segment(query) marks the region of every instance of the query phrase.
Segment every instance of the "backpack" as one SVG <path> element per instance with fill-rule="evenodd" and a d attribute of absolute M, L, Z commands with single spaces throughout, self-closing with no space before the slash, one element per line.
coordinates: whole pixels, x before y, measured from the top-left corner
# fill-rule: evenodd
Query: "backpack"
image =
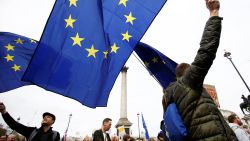
<path fill-rule="evenodd" d="M 171 102 L 168 106 L 164 114 L 164 120 L 166 131 L 168 132 L 169 138 L 172 141 L 184 141 L 187 135 L 187 130 L 182 119 L 180 115 L 177 107 L 175 103 L 173 102 Z M 170 101 L 171 100 L 174 93 L 175 92 L 176 84 L 175 85 L 173 91 L 170 95 L 169 93 Z"/>
<path fill-rule="evenodd" d="M 27 141 L 30 141 L 34 138 L 38 131 L 37 129 L 34 129 L 29 137 Z M 57 131 L 52 130 L 53 132 L 53 141 L 55 141 L 58 133 Z"/>

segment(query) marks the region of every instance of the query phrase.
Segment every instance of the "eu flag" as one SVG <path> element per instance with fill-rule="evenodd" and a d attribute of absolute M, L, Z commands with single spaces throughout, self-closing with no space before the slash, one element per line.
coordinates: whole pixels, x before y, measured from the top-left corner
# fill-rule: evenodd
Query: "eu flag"
<path fill-rule="evenodd" d="M 34 83 L 37 85 L 46 89 L 74 99 L 91 108 L 107 106 L 109 94 L 118 75 L 137 43 L 142 37 L 159 11 L 167 0 L 56 0 L 55 4 L 48 20 L 40 41 L 29 66 L 24 75 L 23 79 Z"/>
<path fill-rule="evenodd" d="M 174 81 L 176 80 L 175 73 L 175 69 L 177 65 L 177 63 L 167 57 L 159 51 L 152 47 L 144 43 L 140 43 L 142 42 L 138 43 L 134 50 L 140 58 L 144 63 L 145 66 L 150 73 L 160 84 L 163 88 L 166 88 L 169 84 L 169 83 Z"/>
<path fill-rule="evenodd" d="M 28 82 L 21 81 L 21 79 L 26 69 L 35 49 L 38 43 L 34 40 L 26 37 L 11 33 L 7 32 L 0 32 L 0 92 L 5 92 L 22 86 L 32 84 Z"/>
<path fill-rule="evenodd" d="M 144 119 L 143 114 L 141 114 L 142 116 L 142 121 L 143 127 L 145 131 L 145 137 L 147 141 L 149 141 L 149 135 L 146 124 Z"/>

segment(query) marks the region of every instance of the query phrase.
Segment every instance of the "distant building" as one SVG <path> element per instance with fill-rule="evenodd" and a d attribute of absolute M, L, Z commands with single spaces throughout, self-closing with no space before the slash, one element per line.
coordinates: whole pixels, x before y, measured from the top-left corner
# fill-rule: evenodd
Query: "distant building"
<path fill-rule="evenodd" d="M 203 86 L 214 101 L 218 108 L 220 108 L 220 106 L 217 94 L 216 89 L 214 85 L 204 84 Z M 233 114 L 237 114 L 233 112 L 228 110 L 223 109 L 219 109 L 223 116 L 226 121 L 228 122 L 228 120 L 227 120 L 229 115 Z M 250 116 L 245 115 L 242 119 L 241 117 L 241 121 L 242 121 L 244 125 L 248 125 L 250 128 Z"/>
<path fill-rule="evenodd" d="M 218 108 L 220 107 L 220 106 L 217 94 L 216 89 L 214 85 L 204 84 L 203 86 L 214 101 Z"/>

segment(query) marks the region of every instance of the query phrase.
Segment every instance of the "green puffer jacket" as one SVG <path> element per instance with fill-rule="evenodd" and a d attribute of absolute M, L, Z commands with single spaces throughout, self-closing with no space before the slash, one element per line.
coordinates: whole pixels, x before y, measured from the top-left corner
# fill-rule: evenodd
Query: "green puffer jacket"
<path fill-rule="evenodd" d="M 206 24 L 198 52 L 194 60 L 189 68 L 185 72 L 183 76 L 175 82 L 169 85 L 169 86 L 164 92 L 163 101 L 163 108 L 165 112 L 170 101 L 175 102 L 179 110 L 181 116 L 185 124 L 188 131 L 188 136 L 186 141 L 238 141 L 234 133 L 228 125 L 224 119 L 222 115 L 211 98 L 203 87 L 203 82 L 208 71 L 211 66 L 216 55 L 217 49 L 219 45 L 220 36 L 221 32 L 221 17 L 214 16 L 209 19 Z M 171 101 L 168 94 L 173 93 L 174 91 Z"/>

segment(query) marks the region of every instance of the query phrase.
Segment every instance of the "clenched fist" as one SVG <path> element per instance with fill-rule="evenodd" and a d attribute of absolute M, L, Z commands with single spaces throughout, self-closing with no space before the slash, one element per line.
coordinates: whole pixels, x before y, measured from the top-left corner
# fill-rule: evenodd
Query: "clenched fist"
<path fill-rule="evenodd" d="M 5 105 L 1 102 L 0 103 L 0 111 L 2 114 L 6 113 L 6 109 Z"/>

